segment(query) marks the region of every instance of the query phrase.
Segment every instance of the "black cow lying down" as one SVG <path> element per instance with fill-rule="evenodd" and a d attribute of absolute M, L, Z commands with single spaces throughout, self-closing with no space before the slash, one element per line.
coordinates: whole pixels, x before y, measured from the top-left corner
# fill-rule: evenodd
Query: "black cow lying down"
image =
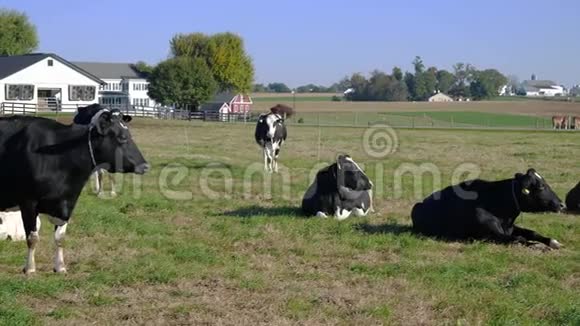
<path fill-rule="evenodd" d="M 565 200 L 567 208 L 567 211 L 571 213 L 580 213 L 580 181 L 576 186 L 567 193 Z"/>
<path fill-rule="evenodd" d="M 308 189 L 303 197 L 302 206 L 302 210 L 306 215 L 322 217 L 326 218 L 328 215 L 332 215 L 339 220 L 343 220 L 349 217 L 353 213 L 357 216 L 366 216 L 372 209 L 372 183 L 354 160 L 348 155 L 340 155 L 337 159 L 336 163 L 322 169 L 318 172 L 313 183 Z"/>
<path fill-rule="evenodd" d="M 521 212 L 559 212 L 565 207 L 559 198 L 551 189 L 547 182 L 533 169 L 529 169 L 526 174 L 517 173 L 514 178 L 491 182 L 478 179 L 464 182 L 458 185 L 448 187 L 427 197 L 424 201 L 415 205 L 411 214 L 414 230 L 429 236 L 435 236 L 453 239 L 486 239 L 503 243 L 537 241 L 557 250 L 561 245 L 557 240 L 545 237 L 533 231 L 516 226 L 514 222 Z"/>
<path fill-rule="evenodd" d="M 66 272 L 64 261 L 62 244 L 68 223 L 82 189 L 92 173 L 99 168 L 103 168 L 110 172 L 131 173 L 144 174 L 149 167 L 133 140 L 126 125 L 122 122 L 121 117 L 113 115 L 107 110 L 100 110 L 93 117 L 88 126 L 65 125 L 49 119 L 23 116 L 0 118 L 0 211 L 20 208 L 28 246 L 28 256 L 23 272 L 30 273 L 35 272 L 35 249 L 39 239 L 38 233 L 40 225 L 37 221 L 37 215 L 41 213 L 49 215 L 49 219 L 55 226 L 54 240 L 57 246 L 53 268 L 57 272 Z"/>

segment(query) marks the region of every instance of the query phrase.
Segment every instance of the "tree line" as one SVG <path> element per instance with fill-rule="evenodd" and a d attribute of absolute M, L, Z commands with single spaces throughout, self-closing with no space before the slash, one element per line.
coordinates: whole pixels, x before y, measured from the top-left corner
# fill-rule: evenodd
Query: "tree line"
<path fill-rule="evenodd" d="M 477 70 L 473 65 L 466 63 L 456 63 L 451 72 L 444 69 L 439 69 L 433 66 L 426 68 L 421 57 L 417 56 L 412 62 L 414 71 L 405 73 L 398 67 L 394 67 L 390 73 L 378 70 L 372 71 L 368 77 L 360 73 L 355 73 L 328 87 L 310 84 L 298 87 L 294 90 L 299 93 L 316 92 L 342 92 L 351 89 L 346 95 L 347 100 L 356 101 L 424 101 L 437 92 L 444 93 L 456 98 L 471 98 L 477 100 L 488 99 L 499 95 L 500 88 L 508 83 L 508 79 L 496 69 Z M 261 84 L 255 84 L 253 88 L 254 92 L 271 92 L 282 93 L 291 91 L 289 87 L 282 83 L 272 83 L 265 86 Z"/>

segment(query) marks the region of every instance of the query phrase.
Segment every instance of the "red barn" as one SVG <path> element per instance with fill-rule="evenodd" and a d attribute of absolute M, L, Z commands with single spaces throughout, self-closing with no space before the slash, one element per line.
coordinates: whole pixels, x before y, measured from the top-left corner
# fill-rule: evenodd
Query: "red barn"
<path fill-rule="evenodd" d="M 251 109 L 253 102 L 250 96 L 246 94 L 220 93 L 215 95 L 213 99 L 201 105 L 200 110 L 205 113 L 208 119 L 218 119 L 223 121 L 232 120 L 245 119 L 248 115 Z"/>

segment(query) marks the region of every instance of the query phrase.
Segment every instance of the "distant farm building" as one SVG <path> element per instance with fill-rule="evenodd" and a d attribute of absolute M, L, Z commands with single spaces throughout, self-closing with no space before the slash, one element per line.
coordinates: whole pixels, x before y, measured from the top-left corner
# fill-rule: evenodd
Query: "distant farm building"
<path fill-rule="evenodd" d="M 522 83 L 523 90 L 525 91 L 526 96 L 544 96 L 548 97 L 565 95 L 565 91 L 563 86 L 559 85 L 551 80 L 537 80 L 535 75 L 532 75 L 531 80 L 527 80 Z"/>
<path fill-rule="evenodd" d="M 438 93 L 434 95 L 430 97 L 429 96 L 428 102 L 453 102 L 453 99 L 449 96 L 443 93 Z"/>
<path fill-rule="evenodd" d="M 249 115 L 253 102 L 250 96 L 246 94 L 220 93 L 209 101 L 200 106 L 200 110 L 203 114 L 205 120 L 211 120 L 230 121 L 242 119 L 246 119 Z"/>

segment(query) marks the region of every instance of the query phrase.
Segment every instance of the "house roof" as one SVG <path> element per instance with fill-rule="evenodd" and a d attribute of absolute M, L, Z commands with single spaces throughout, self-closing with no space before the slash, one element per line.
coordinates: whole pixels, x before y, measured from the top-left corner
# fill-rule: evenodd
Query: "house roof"
<path fill-rule="evenodd" d="M 115 63 L 93 62 L 74 62 L 74 64 L 96 76 L 100 78 L 107 79 L 122 79 L 126 78 L 131 79 L 146 79 L 146 75 L 140 72 L 135 69 L 133 64 L 129 63 Z"/>
<path fill-rule="evenodd" d="M 105 84 L 100 78 L 64 59 L 52 53 L 33 53 L 31 54 L 8 56 L 0 56 L 0 79 L 5 78 L 22 70 L 44 59 L 49 57 L 82 74 L 100 84 Z"/>

